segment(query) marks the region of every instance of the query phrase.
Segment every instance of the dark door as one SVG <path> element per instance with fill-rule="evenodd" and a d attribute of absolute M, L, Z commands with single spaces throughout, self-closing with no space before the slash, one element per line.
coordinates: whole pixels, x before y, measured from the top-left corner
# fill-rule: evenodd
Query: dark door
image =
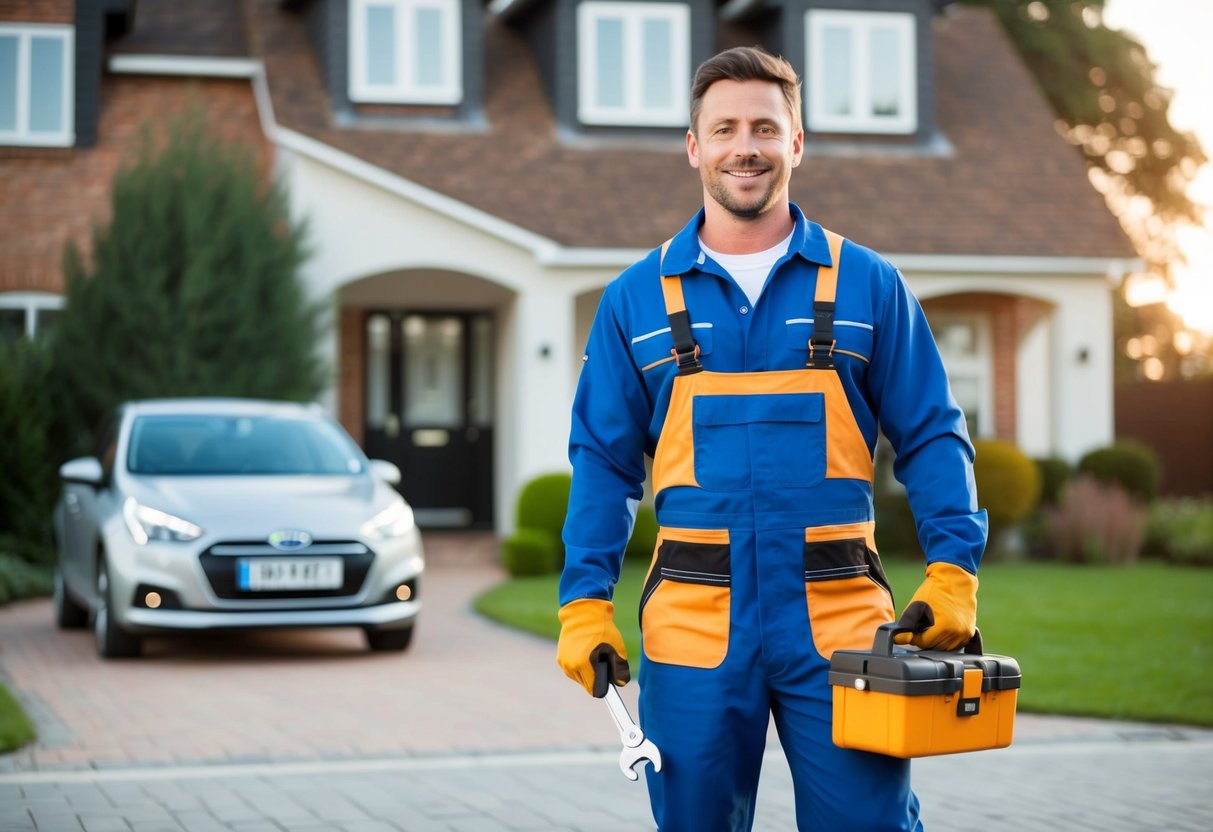
<path fill-rule="evenodd" d="M 404 477 L 399 489 L 412 506 L 421 527 L 492 527 L 493 389 L 493 322 L 490 313 L 376 311 L 366 317 L 365 440 L 368 455 L 397 463 Z"/>

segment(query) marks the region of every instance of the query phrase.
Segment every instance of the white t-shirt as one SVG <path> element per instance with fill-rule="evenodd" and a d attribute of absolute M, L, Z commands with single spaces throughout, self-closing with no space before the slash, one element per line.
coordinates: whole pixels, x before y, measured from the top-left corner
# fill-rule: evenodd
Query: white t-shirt
<path fill-rule="evenodd" d="M 727 254 L 716 252 L 699 240 L 702 251 L 724 268 L 747 297 L 752 305 L 756 304 L 771 270 L 774 265 L 789 249 L 793 231 L 784 239 L 773 247 L 761 252 L 746 254 Z"/>

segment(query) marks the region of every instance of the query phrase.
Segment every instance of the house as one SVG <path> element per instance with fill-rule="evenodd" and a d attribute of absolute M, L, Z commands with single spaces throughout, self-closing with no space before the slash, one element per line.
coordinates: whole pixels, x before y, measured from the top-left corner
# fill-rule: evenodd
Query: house
<path fill-rule="evenodd" d="M 814 220 L 883 253 L 899 267 L 925 306 L 974 434 L 1013 440 L 1030 455 L 1076 457 L 1113 439 L 1111 289 L 1139 263 L 1128 241 L 1088 181 L 1083 159 L 1057 132 L 1048 105 L 991 13 L 935 0 L 545 0 L 269 0 L 159 0 L 31 0 L 0 5 L 0 315 L 5 327 L 35 333 L 61 304 L 60 249 L 105 216 L 108 183 L 144 119 L 160 119 L 195 100 L 222 134 L 249 142 L 289 190 L 293 212 L 308 219 L 314 255 L 303 268 L 312 295 L 334 299 L 338 313 L 321 349 L 337 372 L 325 402 L 371 455 L 395 460 L 406 473 L 403 489 L 424 525 L 510 528 L 516 488 L 537 473 L 566 469 L 568 416 L 587 332 L 602 289 L 624 267 L 679 229 L 701 203 L 701 189 L 684 151 L 688 89 L 694 66 L 721 48 L 756 42 L 788 57 L 804 78 L 806 159 L 792 180 L 792 197 Z"/>

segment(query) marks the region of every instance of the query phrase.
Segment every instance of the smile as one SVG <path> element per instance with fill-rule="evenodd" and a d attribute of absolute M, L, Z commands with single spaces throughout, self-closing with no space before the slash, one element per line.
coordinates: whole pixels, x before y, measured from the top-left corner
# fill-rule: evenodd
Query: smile
<path fill-rule="evenodd" d="M 730 175 L 742 178 L 750 178 L 758 176 L 766 172 L 765 170 L 734 170 L 725 172 Z"/>

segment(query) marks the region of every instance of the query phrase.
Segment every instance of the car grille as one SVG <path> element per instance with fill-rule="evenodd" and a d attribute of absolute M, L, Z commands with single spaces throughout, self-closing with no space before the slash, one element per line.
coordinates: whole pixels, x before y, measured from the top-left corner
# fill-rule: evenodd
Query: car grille
<path fill-rule="evenodd" d="M 200 563 L 216 595 L 225 599 L 275 599 L 341 597 L 355 594 L 361 589 L 374 558 L 374 553 L 364 545 L 355 541 L 317 541 L 302 549 L 285 552 L 263 542 L 226 542 L 213 545 L 200 555 Z M 275 591 L 240 591 L 236 585 L 237 562 L 243 557 L 285 557 L 300 558 L 335 555 L 344 558 L 343 585 L 337 589 L 315 590 L 295 589 Z"/>

